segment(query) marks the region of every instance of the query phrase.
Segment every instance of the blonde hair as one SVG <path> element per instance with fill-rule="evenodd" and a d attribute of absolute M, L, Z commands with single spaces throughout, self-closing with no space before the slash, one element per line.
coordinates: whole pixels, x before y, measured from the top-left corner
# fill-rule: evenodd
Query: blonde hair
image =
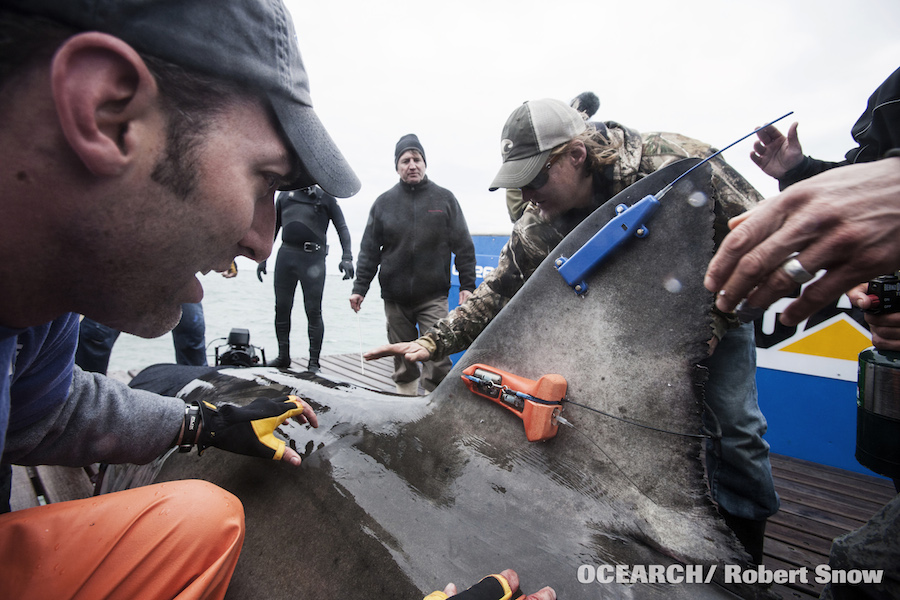
<path fill-rule="evenodd" d="M 587 157 L 585 163 L 588 172 L 600 172 L 607 166 L 615 163 L 618 159 L 620 141 L 613 139 L 608 139 L 605 144 L 603 139 L 590 124 L 587 129 L 569 141 L 553 149 L 548 158 L 552 158 L 570 152 L 577 142 L 582 142 L 587 151 Z"/>

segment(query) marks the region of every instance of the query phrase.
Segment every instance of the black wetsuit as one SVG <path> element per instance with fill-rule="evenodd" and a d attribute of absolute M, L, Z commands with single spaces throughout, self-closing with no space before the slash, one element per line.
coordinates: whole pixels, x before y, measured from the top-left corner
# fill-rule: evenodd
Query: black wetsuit
<path fill-rule="evenodd" d="M 291 327 L 291 315 L 297 283 L 302 287 L 308 326 L 310 368 L 318 367 L 324 333 L 324 326 L 321 307 L 326 271 L 325 259 L 327 254 L 326 237 L 329 222 L 333 222 L 343 249 L 341 269 L 353 276 L 351 238 L 344 216 L 334 197 L 327 194 L 317 187 L 280 193 L 276 201 L 276 234 L 282 229 L 282 245 L 278 252 L 274 275 L 275 303 L 275 328 L 279 346 L 279 359 L 289 359 L 289 335 Z"/>

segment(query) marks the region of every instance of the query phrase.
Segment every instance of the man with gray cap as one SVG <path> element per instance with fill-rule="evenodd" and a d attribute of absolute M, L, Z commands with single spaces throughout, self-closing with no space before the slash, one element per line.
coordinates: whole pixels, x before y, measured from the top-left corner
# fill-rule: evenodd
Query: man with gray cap
<path fill-rule="evenodd" d="M 228 269 L 237 254 L 259 261 L 268 257 L 274 241 L 274 191 L 318 185 L 335 196 L 346 197 L 358 191 L 360 184 L 314 113 L 290 15 L 279 0 L 161 1 L 143 0 L 4 0 L 0 12 L 0 104 L 6 117 L 0 127 L 0 283 L 0 444 L 7 478 L 10 464 L 83 466 L 99 462 L 144 464 L 177 445 L 181 451 L 211 447 L 299 464 L 300 456 L 272 433 L 279 424 L 292 417 L 315 426 L 318 420 L 309 405 L 294 397 L 261 400 L 228 411 L 135 390 L 72 365 L 80 313 L 116 329 L 147 337 L 160 336 L 178 323 L 183 302 L 200 302 L 204 293 L 196 274 Z M 0 515 L 0 598 L 223 598 L 245 535 L 243 509 L 234 495 L 205 482 L 183 480 L 77 501 L 56 503 Z"/>
<path fill-rule="evenodd" d="M 640 133 L 613 121 L 586 123 L 579 112 L 562 101 L 549 99 L 526 102 L 509 116 L 501 136 L 502 165 L 489 189 L 519 188 L 530 205 L 515 225 L 509 241 L 501 252 L 497 269 L 490 273 L 466 303 L 413 342 L 380 347 L 366 354 L 367 359 L 400 354 L 408 360 L 435 360 L 467 348 L 563 238 L 598 207 L 642 177 L 684 158 L 709 156 L 714 150 L 708 145 L 676 133 Z M 725 518 L 756 562 L 760 564 L 766 519 L 777 511 L 779 502 L 772 479 L 767 444 L 762 438 L 767 424 L 758 407 L 755 382 L 755 344 L 752 323 L 741 325 L 735 315 L 713 311 L 714 330 L 710 345 L 716 350 L 704 363 L 711 371 L 705 396 L 723 431 L 722 439 L 707 446 L 707 465 L 712 494 Z M 746 210 L 761 199 L 761 195 L 720 157 L 711 161 L 716 217 L 716 243 L 727 233 L 727 219 Z"/>
<path fill-rule="evenodd" d="M 600 105 L 600 99 L 592 92 L 586 91 L 581 93 L 570 101 L 570 105 L 580 112 L 585 121 L 589 121 L 597 111 Z M 522 216 L 528 204 L 523 198 L 522 191 L 516 187 L 506 188 L 506 200 L 508 213 L 513 224 Z"/>
<path fill-rule="evenodd" d="M 361 241 L 356 278 L 350 299 L 351 308 L 358 312 L 373 278 L 378 271 L 387 324 L 388 341 L 392 343 L 412 340 L 447 315 L 451 253 L 455 254 L 455 263 L 459 274 L 460 290 L 459 303 L 463 304 L 475 287 L 475 259 L 474 246 L 463 214 L 455 195 L 427 179 L 425 152 L 416 134 L 406 134 L 395 146 L 395 168 L 400 176 L 400 182 L 375 200 Z M 393 379 L 400 394 L 416 395 L 419 385 L 419 366 L 396 355 Z M 450 371 L 451 363 L 448 356 L 423 365 L 422 387 L 430 393 Z"/>

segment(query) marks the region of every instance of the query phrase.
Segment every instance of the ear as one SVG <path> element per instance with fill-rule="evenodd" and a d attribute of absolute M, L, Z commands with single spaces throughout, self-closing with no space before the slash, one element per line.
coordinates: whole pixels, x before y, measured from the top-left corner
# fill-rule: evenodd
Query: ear
<path fill-rule="evenodd" d="M 134 125 L 153 114 L 158 96 L 155 80 L 137 52 L 122 40 L 106 34 L 91 32 L 77 35 L 66 41 L 54 56 L 51 66 L 52 93 L 63 132 L 71 147 L 91 173 L 102 176 L 119 175 L 133 160 L 143 129 Z"/>
<path fill-rule="evenodd" d="M 573 162 L 573 166 L 578 170 L 585 164 L 587 157 L 587 150 L 583 142 L 580 140 L 573 140 L 570 146 L 568 154 Z"/>

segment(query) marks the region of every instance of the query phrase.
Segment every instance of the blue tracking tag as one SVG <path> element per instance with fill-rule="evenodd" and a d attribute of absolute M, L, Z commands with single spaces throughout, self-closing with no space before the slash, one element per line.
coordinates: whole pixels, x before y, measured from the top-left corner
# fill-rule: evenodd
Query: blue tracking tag
<path fill-rule="evenodd" d="M 617 215 L 605 225 L 570 258 L 561 257 L 556 260 L 555 267 L 566 282 L 577 294 L 582 295 L 587 292 L 588 287 L 585 280 L 599 265 L 603 261 L 630 236 L 643 237 L 649 232 L 644 222 L 652 216 L 660 205 L 659 199 L 652 195 L 648 195 L 630 207 L 620 203 L 616 208 Z"/>

